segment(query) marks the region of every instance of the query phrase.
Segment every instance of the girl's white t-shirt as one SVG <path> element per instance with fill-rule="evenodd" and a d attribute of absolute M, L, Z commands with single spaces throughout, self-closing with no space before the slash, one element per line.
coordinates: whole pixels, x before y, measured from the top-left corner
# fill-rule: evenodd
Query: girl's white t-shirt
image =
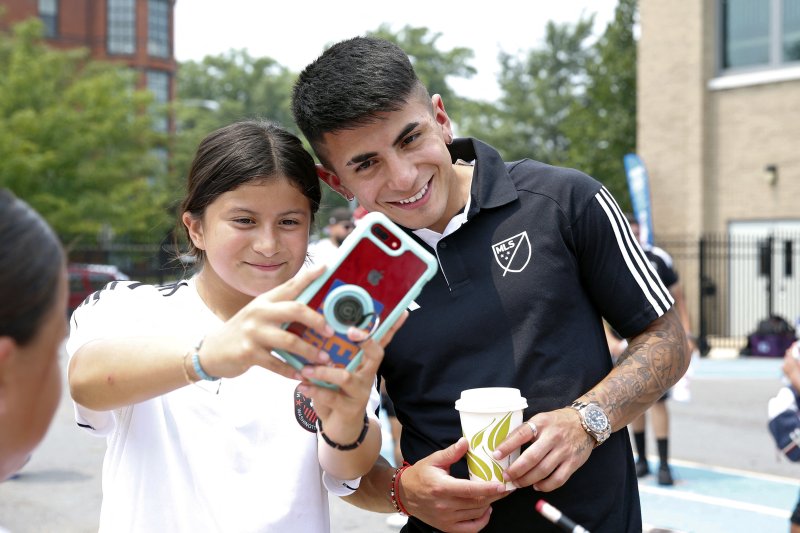
<path fill-rule="evenodd" d="M 107 412 L 96 412 L 75 403 L 76 422 L 89 432 L 107 439 L 102 478 L 103 501 L 100 517 L 100 531 L 129 532 L 169 531 L 174 532 L 224 531 L 249 532 L 282 531 L 328 532 L 330 525 L 326 486 L 339 495 L 343 487 L 358 487 L 358 480 L 338 480 L 323 474 L 317 458 L 317 437 L 308 400 L 296 390 L 299 382 L 256 367 L 235 378 L 189 385 L 148 401 Z M 114 282 L 88 299 L 73 314 L 67 348 L 70 359 L 81 346 L 94 339 L 120 337 L 185 336 L 188 352 L 204 334 L 222 324 L 199 297 L 193 279 L 162 287 L 129 282 Z M 374 389 L 367 411 L 373 418 L 379 404 L 379 393 Z"/>

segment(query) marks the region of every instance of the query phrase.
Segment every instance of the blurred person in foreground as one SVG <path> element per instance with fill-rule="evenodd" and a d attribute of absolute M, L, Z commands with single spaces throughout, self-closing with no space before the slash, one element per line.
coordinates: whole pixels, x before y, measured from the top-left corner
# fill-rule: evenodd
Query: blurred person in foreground
<path fill-rule="evenodd" d="M 12 475 L 24 465 L 33 450 L 44 437 L 60 400 L 62 383 L 59 362 L 59 351 L 67 332 L 67 301 L 68 291 L 65 257 L 60 241 L 45 221 L 26 203 L 7 190 L 0 190 L 0 482 Z"/>
<path fill-rule="evenodd" d="M 625 427 L 651 405 L 683 374 L 689 361 L 685 337 L 668 291 L 649 267 L 616 202 L 599 182 L 577 171 L 526 160 L 505 163 L 497 150 L 474 138 L 456 138 L 441 95 L 430 95 L 418 78 L 407 55 L 393 43 L 372 37 L 359 37 L 334 44 L 302 71 L 294 87 L 292 104 L 295 120 L 320 159 L 319 177 L 345 198 L 354 198 L 369 211 L 381 211 L 437 256 L 440 269 L 415 300 L 417 306 L 387 349 L 380 371 L 402 427 L 402 456 L 411 466 L 394 467 L 380 459 L 349 501 L 373 511 L 400 511 L 412 515 L 403 531 L 540 531 L 554 527 L 534 509 L 540 496 L 594 533 L 641 531 L 642 524 L 633 454 Z M 501 459 L 522 445 L 522 454 L 502 475 L 518 489 L 508 493 L 502 483 L 469 481 L 464 456 L 468 448 L 454 404 L 463 389 L 494 386 L 519 388 L 528 401 L 524 423 L 495 448 L 494 458 Z M 601 317 L 632 341 L 613 367 Z"/>

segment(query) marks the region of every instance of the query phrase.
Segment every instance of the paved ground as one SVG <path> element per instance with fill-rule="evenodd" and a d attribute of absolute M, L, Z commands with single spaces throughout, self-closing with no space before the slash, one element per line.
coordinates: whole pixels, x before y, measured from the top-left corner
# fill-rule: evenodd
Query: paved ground
<path fill-rule="evenodd" d="M 670 402 L 673 423 L 671 443 L 676 482 L 673 488 L 658 487 L 650 477 L 639 482 L 644 519 L 648 525 L 696 533 L 736 532 L 783 533 L 787 531 L 788 516 L 796 501 L 800 487 L 800 466 L 778 458 L 766 428 L 766 403 L 780 384 L 780 361 L 764 359 L 714 360 L 700 360 L 692 388 L 692 400 L 688 403 Z M 100 473 L 105 442 L 77 431 L 72 420 L 72 405 L 65 400 L 47 437 L 19 478 L 0 484 L 0 523 L 14 533 L 52 532 L 81 533 L 96 531 L 100 498 Z M 398 530 L 385 525 L 386 516 L 361 511 L 337 500 L 330 505 L 334 533 L 387 533 Z M 655 451 L 654 442 L 648 448 Z"/>

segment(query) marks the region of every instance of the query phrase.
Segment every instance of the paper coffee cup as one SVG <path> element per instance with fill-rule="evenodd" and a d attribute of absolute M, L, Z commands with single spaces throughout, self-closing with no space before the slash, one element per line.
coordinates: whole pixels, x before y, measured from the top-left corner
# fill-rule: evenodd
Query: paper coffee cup
<path fill-rule="evenodd" d="M 522 424 L 523 411 L 527 406 L 527 400 L 521 396 L 520 390 L 515 388 L 492 387 L 464 390 L 455 404 L 455 408 L 459 411 L 463 434 L 470 444 L 466 457 L 471 480 L 498 481 L 506 484 L 506 490 L 513 490 L 514 486 L 503 479 L 503 472 L 520 454 L 519 448 L 500 461 L 493 459 L 492 454 L 498 445 L 505 440 L 509 433 Z"/>

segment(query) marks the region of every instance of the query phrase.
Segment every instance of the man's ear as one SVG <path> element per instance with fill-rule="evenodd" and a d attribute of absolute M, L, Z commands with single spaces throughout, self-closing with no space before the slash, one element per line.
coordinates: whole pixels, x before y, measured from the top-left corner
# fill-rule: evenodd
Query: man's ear
<path fill-rule="evenodd" d="M 182 223 L 186 226 L 189 235 L 195 248 L 203 250 L 205 249 L 204 242 L 204 236 L 202 222 L 199 218 L 194 217 L 190 212 L 187 211 L 182 214 Z"/>
<path fill-rule="evenodd" d="M 329 187 L 349 201 L 354 199 L 353 193 L 343 186 L 337 175 L 330 171 L 320 164 L 317 164 L 317 173 L 319 178 L 329 186 Z"/>
<path fill-rule="evenodd" d="M 454 135 L 450 118 L 446 111 L 442 97 L 438 94 L 434 94 L 431 98 L 431 102 L 435 121 L 441 128 L 446 144 L 450 144 L 453 140 Z"/>

